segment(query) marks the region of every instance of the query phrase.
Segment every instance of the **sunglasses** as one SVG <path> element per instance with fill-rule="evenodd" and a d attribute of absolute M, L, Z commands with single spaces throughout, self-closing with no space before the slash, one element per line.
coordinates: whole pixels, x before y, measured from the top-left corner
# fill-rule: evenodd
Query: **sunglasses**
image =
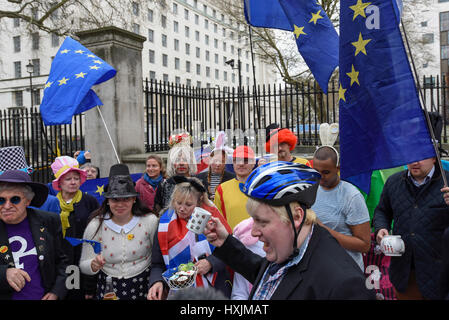
<path fill-rule="evenodd" d="M 13 204 L 16 205 L 20 203 L 22 199 L 20 196 L 11 196 L 13 197 L 9 198 L 0 197 L 0 205 L 4 205 L 8 200 Z"/>

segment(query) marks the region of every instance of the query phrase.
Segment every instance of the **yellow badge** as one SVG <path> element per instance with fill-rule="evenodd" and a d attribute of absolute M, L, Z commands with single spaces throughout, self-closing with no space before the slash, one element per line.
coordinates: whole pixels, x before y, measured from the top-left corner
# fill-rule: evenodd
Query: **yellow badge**
<path fill-rule="evenodd" d="M 132 234 L 128 234 L 127 237 L 128 240 L 130 240 L 134 239 L 134 235 Z"/>
<path fill-rule="evenodd" d="M 8 247 L 6 246 L 1 246 L 0 249 L 0 253 L 6 253 L 8 251 Z"/>

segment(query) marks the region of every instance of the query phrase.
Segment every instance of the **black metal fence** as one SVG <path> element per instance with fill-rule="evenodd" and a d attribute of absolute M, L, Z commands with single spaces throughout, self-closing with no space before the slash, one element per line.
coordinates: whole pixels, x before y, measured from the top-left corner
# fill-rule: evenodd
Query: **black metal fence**
<path fill-rule="evenodd" d="M 231 131 L 235 138 L 229 142 L 234 146 L 244 140 L 258 139 L 261 147 L 265 142 L 265 128 L 272 123 L 277 123 L 282 127 L 287 127 L 297 134 L 300 145 L 317 145 L 319 141 L 319 124 L 338 122 L 338 83 L 330 83 L 327 96 L 313 83 L 304 83 L 295 86 L 285 85 L 266 85 L 255 88 L 244 87 L 238 88 L 221 87 L 209 88 L 197 88 L 182 86 L 170 83 L 145 80 L 144 85 L 144 114 L 146 121 L 146 152 L 164 151 L 169 149 L 169 136 L 179 130 L 190 132 L 196 141 L 205 144 L 209 143 L 218 131 Z M 48 183 L 53 177 L 50 165 L 58 155 L 73 155 L 76 150 L 83 150 L 85 146 L 83 130 L 83 115 L 73 116 L 72 125 L 44 126 L 37 108 L 11 108 L 0 112 L 0 147 L 19 145 L 24 147 L 28 164 L 34 167 L 33 180 Z M 423 95 L 423 103 L 429 111 L 438 111 L 443 117 L 444 122 L 442 136 L 443 143 L 448 143 L 447 128 L 449 121 L 448 105 L 449 91 L 445 80 L 438 77 L 424 77 L 421 83 Z"/>
<path fill-rule="evenodd" d="M 317 145 L 319 141 L 319 124 L 338 122 L 338 84 L 330 82 L 327 96 L 318 88 L 314 82 L 303 83 L 295 86 L 287 85 L 265 85 L 251 88 L 247 87 L 235 88 L 224 87 L 204 88 L 197 88 L 160 81 L 147 80 L 144 82 L 145 104 L 147 129 L 146 152 L 169 150 L 168 142 L 170 135 L 178 130 L 186 130 L 193 135 L 194 140 L 200 140 L 202 144 L 209 143 L 218 131 L 235 131 L 240 128 L 245 138 L 255 135 L 260 137 L 264 136 L 266 127 L 272 123 L 277 123 L 282 127 L 287 127 L 297 134 L 299 145 Z M 448 122 L 447 105 L 447 84 L 438 77 L 424 77 L 420 85 L 423 89 L 423 101 L 429 111 L 439 111 L 444 117 L 443 135 L 443 142 L 447 142 L 447 130 L 446 126 Z"/>
<path fill-rule="evenodd" d="M 13 146 L 23 146 L 28 165 L 32 166 L 34 170 L 32 177 L 33 180 L 45 183 L 49 182 L 54 178 L 50 166 L 56 157 L 62 155 L 72 155 L 78 150 L 84 150 L 83 119 L 83 115 L 73 116 L 72 125 L 44 126 L 38 109 L 34 108 L 11 108 L 7 110 L 0 111 L 0 147 Z"/>

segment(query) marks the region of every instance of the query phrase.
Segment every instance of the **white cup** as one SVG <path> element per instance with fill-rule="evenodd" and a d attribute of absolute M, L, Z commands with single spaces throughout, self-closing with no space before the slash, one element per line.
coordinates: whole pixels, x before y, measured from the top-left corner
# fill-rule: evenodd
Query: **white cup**
<path fill-rule="evenodd" d="M 206 210 L 199 207 L 196 207 L 193 212 L 189 220 L 186 225 L 187 229 L 197 234 L 202 234 L 211 216 L 211 213 Z"/>
<path fill-rule="evenodd" d="M 402 240 L 400 235 L 387 235 L 382 238 L 380 246 L 383 253 L 387 256 L 400 256 L 404 253 L 405 249 L 405 245 L 403 240 Z"/>

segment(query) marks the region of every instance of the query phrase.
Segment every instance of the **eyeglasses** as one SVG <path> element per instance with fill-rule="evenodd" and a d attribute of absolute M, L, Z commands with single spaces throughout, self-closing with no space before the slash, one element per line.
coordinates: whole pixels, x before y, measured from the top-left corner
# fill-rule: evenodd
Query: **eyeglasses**
<path fill-rule="evenodd" d="M 134 199 L 132 197 L 128 197 L 126 198 L 110 198 L 109 201 L 116 202 L 128 202 Z"/>
<path fill-rule="evenodd" d="M 21 202 L 22 198 L 19 196 L 11 196 L 13 197 L 9 198 L 0 197 L 0 205 L 4 205 L 9 199 L 9 202 L 15 205 L 19 204 Z"/>

